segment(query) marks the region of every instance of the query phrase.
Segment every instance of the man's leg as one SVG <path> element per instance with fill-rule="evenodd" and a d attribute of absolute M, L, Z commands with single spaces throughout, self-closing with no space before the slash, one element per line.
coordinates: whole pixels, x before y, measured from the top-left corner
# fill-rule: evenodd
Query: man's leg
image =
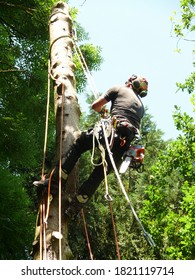
<path fill-rule="evenodd" d="M 89 177 L 81 186 L 78 190 L 74 197 L 71 199 L 69 204 L 65 211 L 65 215 L 69 218 L 78 214 L 78 213 L 85 205 L 95 192 L 100 184 L 104 178 L 104 174 L 103 165 L 100 165 L 95 167 L 93 171 Z M 122 157 L 124 153 L 128 148 L 133 137 L 133 134 L 132 136 L 128 138 L 124 146 L 121 147 L 121 141 L 120 137 L 116 137 L 111 151 L 117 168 L 119 168 L 122 161 Z M 107 174 L 109 174 L 113 169 L 113 167 L 108 153 L 106 150 L 106 155 L 105 159 L 107 164 Z"/>
<path fill-rule="evenodd" d="M 73 217 L 71 216 L 76 216 L 79 212 L 93 195 L 104 178 L 104 172 L 103 165 L 100 165 L 96 166 L 91 174 L 87 180 L 83 182 L 83 183 L 74 196 L 70 201 L 68 206 L 65 211 L 65 216 L 69 218 Z M 124 152 L 123 153 L 123 148 L 120 147 L 120 139 L 116 138 L 113 145 L 112 150 L 113 157 L 117 167 L 120 166 L 122 156 Z M 108 153 L 106 150 L 105 160 L 107 164 L 107 174 L 109 174 L 113 169 L 113 167 Z M 100 158 L 99 163 L 101 163 L 101 159 Z"/>
<path fill-rule="evenodd" d="M 76 140 L 67 152 L 63 158 L 62 156 L 62 171 L 61 176 L 64 183 L 67 181 L 68 177 L 69 173 L 70 174 L 79 158 L 80 158 L 81 154 L 92 148 L 93 142 L 93 131 L 92 129 L 81 133 L 81 135 Z M 58 185 L 59 175 L 59 163 L 57 163 L 54 170 L 52 177 L 52 185 Z M 48 186 L 49 179 L 47 175 L 47 179 L 33 182 L 34 185 L 38 187 L 43 186 Z"/>
<path fill-rule="evenodd" d="M 71 218 L 72 216 L 76 216 L 85 205 L 95 192 L 100 184 L 104 178 L 103 164 L 99 166 L 96 166 L 91 174 L 87 180 L 83 182 L 83 183 L 74 196 L 70 199 L 69 204 L 65 210 L 65 215 L 67 218 Z"/>

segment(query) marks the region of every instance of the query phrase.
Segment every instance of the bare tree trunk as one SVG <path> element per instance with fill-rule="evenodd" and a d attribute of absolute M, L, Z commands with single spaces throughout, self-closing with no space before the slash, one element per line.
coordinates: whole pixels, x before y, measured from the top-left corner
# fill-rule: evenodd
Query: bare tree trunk
<path fill-rule="evenodd" d="M 72 33 L 72 21 L 69 12 L 68 5 L 60 1 L 52 9 L 49 25 L 50 43 L 50 55 L 51 75 L 54 82 L 54 86 L 56 125 L 56 146 L 55 163 L 61 158 L 60 149 L 60 140 L 62 135 L 62 147 L 61 151 L 64 155 L 78 135 L 79 131 L 78 125 L 79 125 L 80 110 L 78 104 L 76 96 L 76 83 L 74 74 L 75 66 L 72 60 L 72 50 L 73 46 Z M 62 191 L 61 195 L 53 195 L 50 205 L 49 217 L 46 224 L 42 220 L 43 228 L 43 232 L 40 228 L 40 214 L 39 217 L 35 236 L 34 247 L 34 259 L 43 259 L 45 258 L 51 260 L 64 259 L 68 259 L 72 258 L 72 254 L 68 244 L 68 225 L 63 216 L 67 194 L 73 193 L 76 186 L 77 169 L 75 168 L 70 175 L 66 186 L 62 186 Z M 63 219 L 59 220 L 59 212 L 62 216 Z M 40 207 L 41 211 L 45 204 L 45 199 L 42 207 Z M 46 233 L 44 237 L 44 227 Z"/>

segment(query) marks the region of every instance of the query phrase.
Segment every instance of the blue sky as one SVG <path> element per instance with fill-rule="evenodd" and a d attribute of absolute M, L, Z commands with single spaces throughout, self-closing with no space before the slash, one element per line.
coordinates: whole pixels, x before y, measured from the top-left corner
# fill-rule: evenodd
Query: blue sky
<path fill-rule="evenodd" d="M 104 61 L 100 71 L 92 73 L 94 81 L 99 91 L 103 93 L 110 87 L 117 84 L 124 84 L 128 77 L 132 74 L 140 74 L 146 76 L 149 82 L 149 92 L 147 97 L 142 99 L 144 105 L 148 107 L 148 111 L 153 117 L 153 121 L 157 124 L 157 128 L 161 129 L 165 133 L 164 139 L 176 138 L 178 134 L 173 122 L 172 116 L 174 109 L 174 105 L 180 106 L 182 110 L 187 112 L 193 116 L 193 107 L 190 101 L 190 94 L 180 92 L 176 93 L 176 82 L 184 82 L 185 78 L 193 71 L 192 60 L 192 44 L 185 41 L 180 41 L 179 46 L 182 50 L 181 55 L 174 51 L 176 49 L 178 39 L 171 37 L 172 24 L 169 18 L 174 10 L 179 13 L 179 0 L 122 0 L 118 1 L 112 0 L 69 0 L 69 6 L 75 6 L 79 9 L 78 20 L 89 34 L 90 39 L 90 43 L 101 47 Z M 80 103 L 84 106 L 83 96 L 79 97 Z"/>

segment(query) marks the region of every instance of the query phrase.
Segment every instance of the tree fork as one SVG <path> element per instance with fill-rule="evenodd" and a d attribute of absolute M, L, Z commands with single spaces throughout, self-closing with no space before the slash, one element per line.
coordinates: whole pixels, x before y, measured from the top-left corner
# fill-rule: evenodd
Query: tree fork
<path fill-rule="evenodd" d="M 69 13 L 69 8 L 67 4 L 60 1 L 52 8 L 49 24 L 50 44 L 50 73 L 54 83 L 54 98 L 56 122 L 56 149 L 54 162 L 58 162 L 61 156 L 66 153 L 70 146 L 77 137 L 80 132 L 79 129 L 79 123 L 80 111 L 76 94 L 75 66 L 72 60 L 72 51 L 74 43 L 72 39 L 72 20 Z M 61 198 L 58 194 L 52 196 L 52 200 L 50 204 L 50 209 L 46 227 L 46 232 L 45 237 L 40 236 L 40 226 L 37 221 L 33 253 L 34 259 L 41 259 L 42 257 L 50 260 L 67 259 L 72 258 L 72 254 L 68 244 L 68 223 L 63 217 L 67 196 L 75 192 L 77 173 L 77 168 L 74 168 L 68 179 L 66 186 L 62 186 Z M 45 240 L 46 247 L 45 245 L 42 251 L 40 239 Z M 59 212 L 62 213 L 62 218 L 61 223 L 59 220 Z M 60 149 L 60 143 L 62 143 L 61 152 Z M 53 187 L 58 188 L 58 186 L 50 186 Z M 61 209 L 59 209 L 59 205 L 61 205 Z"/>

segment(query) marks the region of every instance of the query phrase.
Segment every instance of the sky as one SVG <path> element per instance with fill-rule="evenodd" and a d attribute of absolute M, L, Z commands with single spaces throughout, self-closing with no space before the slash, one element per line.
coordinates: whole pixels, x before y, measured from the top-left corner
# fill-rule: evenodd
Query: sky
<path fill-rule="evenodd" d="M 163 131 L 165 140 L 172 139 L 176 139 L 179 133 L 174 126 L 172 115 L 174 111 L 174 105 L 180 106 L 182 111 L 194 117 L 193 107 L 190 101 L 190 96 L 187 92 L 177 91 L 176 82 L 184 82 L 193 70 L 193 66 L 192 43 L 180 40 L 178 45 L 178 39 L 174 37 L 172 30 L 172 25 L 170 18 L 174 11 L 179 12 L 179 0 L 122 0 L 118 1 L 114 0 L 69 0 L 69 6 L 74 6 L 78 8 L 79 12 L 77 19 L 88 34 L 90 38 L 89 42 L 102 48 L 102 56 L 104 60 L 102 65 L 100 71 L 92 73 L 93 79 L 99 92 L 104 94 L 112 85 L 124 84 L 127 79 L 133 74 L 142 75 L 148 78 L 149 84 L 148 96 L 142 99 L 144 105 L 148 107 L 148 113 L 152 115 L 152 121 L 156 123 L 158 129 Z M 86 108 L 82 95 L 79 99 L 82 108 Z M 177 45 L 180 48 L 182 53 L 175 52 Z"/>

